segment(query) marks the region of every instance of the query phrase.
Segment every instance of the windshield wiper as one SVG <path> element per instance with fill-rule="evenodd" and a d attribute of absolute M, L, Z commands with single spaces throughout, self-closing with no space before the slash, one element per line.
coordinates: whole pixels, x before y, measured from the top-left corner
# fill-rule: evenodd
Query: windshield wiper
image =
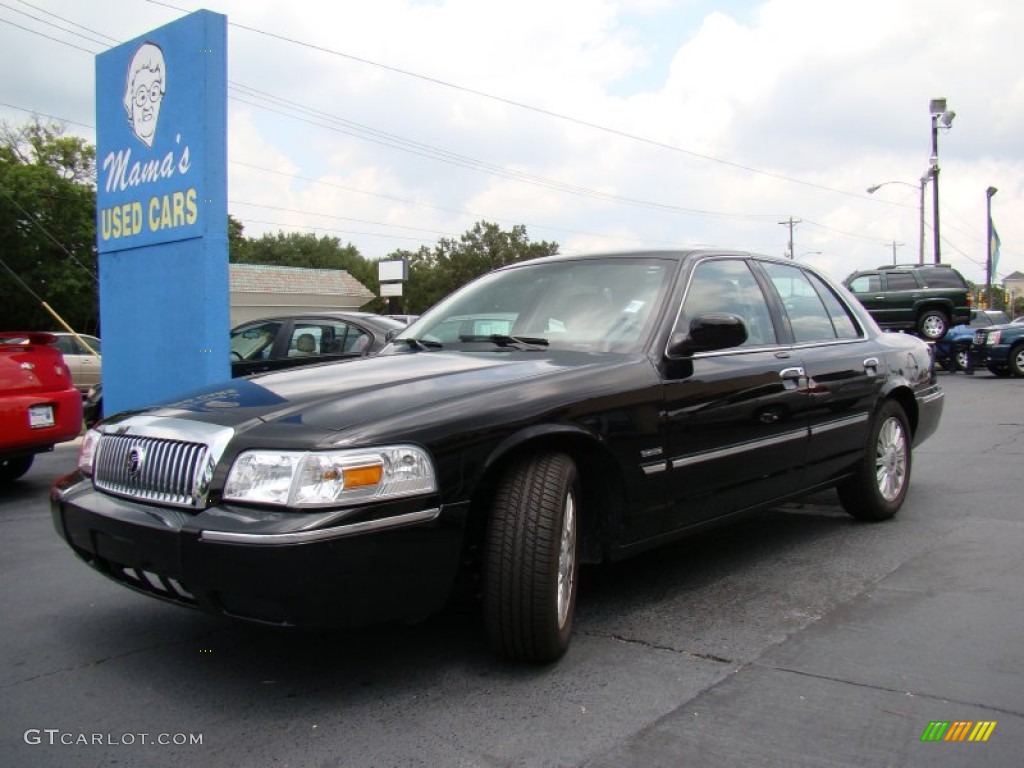
<path fill-rule="evenodd" d="M 441 342 L 424 339 L 419 339 L 412 337 L 405 337 L 394 341 L 403 341 L 412 349 L 425 351 L 431 349 L 440 349 L 444 347 Z"/>
<path fill-rule="evenodd" d="M 542 347 L 546 347 L 550 344 L 546 338 L 522 337 L 499 334 L 492 334 L 490 335 L 464 335 L 459 337 L 460 341 L 464 342 L 483 341 L 488 341 L 493 343 L 500 347 L 513 347 L 519 349 L 520 345 L 524 345 L 535 348 Z"/>

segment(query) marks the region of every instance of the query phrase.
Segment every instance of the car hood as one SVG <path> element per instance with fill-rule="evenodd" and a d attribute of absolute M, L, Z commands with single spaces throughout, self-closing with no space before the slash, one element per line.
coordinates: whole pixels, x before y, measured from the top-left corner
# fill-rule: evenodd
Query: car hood
<path fill-rule="evenodd" d="M 232 427 L 238 433 L 269 423 L 281 428 L 296 424 L 325 433 L 399 420 L 431 413 L 444 403 L 466 412 L 472 399 L 484 399 L 488 410 L 499 410 L 515 400 L 533 397 L 549 400 L 558 396 L 576 401 L 589 390 L 608 392 L 610 372 L 647 360 L 641 355 L 578 353 L 503 351 L 481 353 L 439 351 L 398 354 L 324 364 L 226 381 L 197 390 L 175 401 L 145 409 L 147 415 L 191 420 Z M 133 414 L 120 414 L 107 422 L 113 424 Z"/>

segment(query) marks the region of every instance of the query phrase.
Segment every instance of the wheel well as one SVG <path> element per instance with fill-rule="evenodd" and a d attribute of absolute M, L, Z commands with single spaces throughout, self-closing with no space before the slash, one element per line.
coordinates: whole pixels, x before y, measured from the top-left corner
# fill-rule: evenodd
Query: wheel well
<path fill-rule="evenodd" d="M 919 416 L 916 399 L 911 391 L 906 388 L 900 388 L 890 393 L 889 399 L 896 401 L 902 408 L 907 417 L 912 437 L 916 434 L 918 426 Z"/>
<path fill-rule="evenodd" d="M 927 304 L 919 307 L 917 314 L 918 321 L 924 315 L 929 312 L 935 311 L 943 315 L 949 323 L 952 313 L 950 307 L 942 304 Z"/>
<path fill-rule="evenodd" d="M 604 558 L 605 546 L 621 513 L 624 496 L 623 484 L 618 468 L 609 454 L 595 441 L 582 435 L 561 434 L 540 436 L 517 445 L 487 467 L 471 498 L 471 511 L 467 527 L 467 544 L 472 548 L 477 547 L 483 538 L 491 504 L 501 476 L 512 463 L 526 460 L 544 451 L 558 451 L 569 455 L 576 464 L 582 497 L 579 516 L 580 554 L 582 562 L 599 562 Z"/>

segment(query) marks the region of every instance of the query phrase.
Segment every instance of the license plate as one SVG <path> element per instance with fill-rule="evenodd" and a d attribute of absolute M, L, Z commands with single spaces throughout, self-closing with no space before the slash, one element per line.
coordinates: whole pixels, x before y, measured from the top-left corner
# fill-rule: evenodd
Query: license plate
<path fill-rule="evenodd" d="M 34 429 L 55 426 L 55 420 L 52 405 L 36 405 L 29 408 L 29 416 L 30 428 Z"/>

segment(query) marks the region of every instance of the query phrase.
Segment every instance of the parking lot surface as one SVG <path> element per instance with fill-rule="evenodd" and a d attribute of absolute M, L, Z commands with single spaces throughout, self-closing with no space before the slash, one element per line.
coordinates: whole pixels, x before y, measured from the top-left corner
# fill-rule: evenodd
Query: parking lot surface
<path fill-rule="evenodd" d="M 915 454 L 910 497 L 895 521 L 875 525 L 855 523 L 828 492 L 619 564 L 584 570 L 574 643 L 560 664 L 538 666 L 500 663 L 488 655 L 478 614 L 461 606 L 420 624 L 343 633 L 290 633 L 244 626 L 153 601 L 112 584 L 77 561 L 53 530 L 46 501 L 49 482 L 74 465 L 74 444 L 39 459 L 24 481 L 0 495 L 2 634 L 0 638 L 0 766 L 199 765 L 304 766 L 1017 766 L 1024 740 L 1024 528 L 1017 490 L 1024 451 L 1023 381 L 982 375 L 940 374 L 948 398 L 940 432 Z"/>

